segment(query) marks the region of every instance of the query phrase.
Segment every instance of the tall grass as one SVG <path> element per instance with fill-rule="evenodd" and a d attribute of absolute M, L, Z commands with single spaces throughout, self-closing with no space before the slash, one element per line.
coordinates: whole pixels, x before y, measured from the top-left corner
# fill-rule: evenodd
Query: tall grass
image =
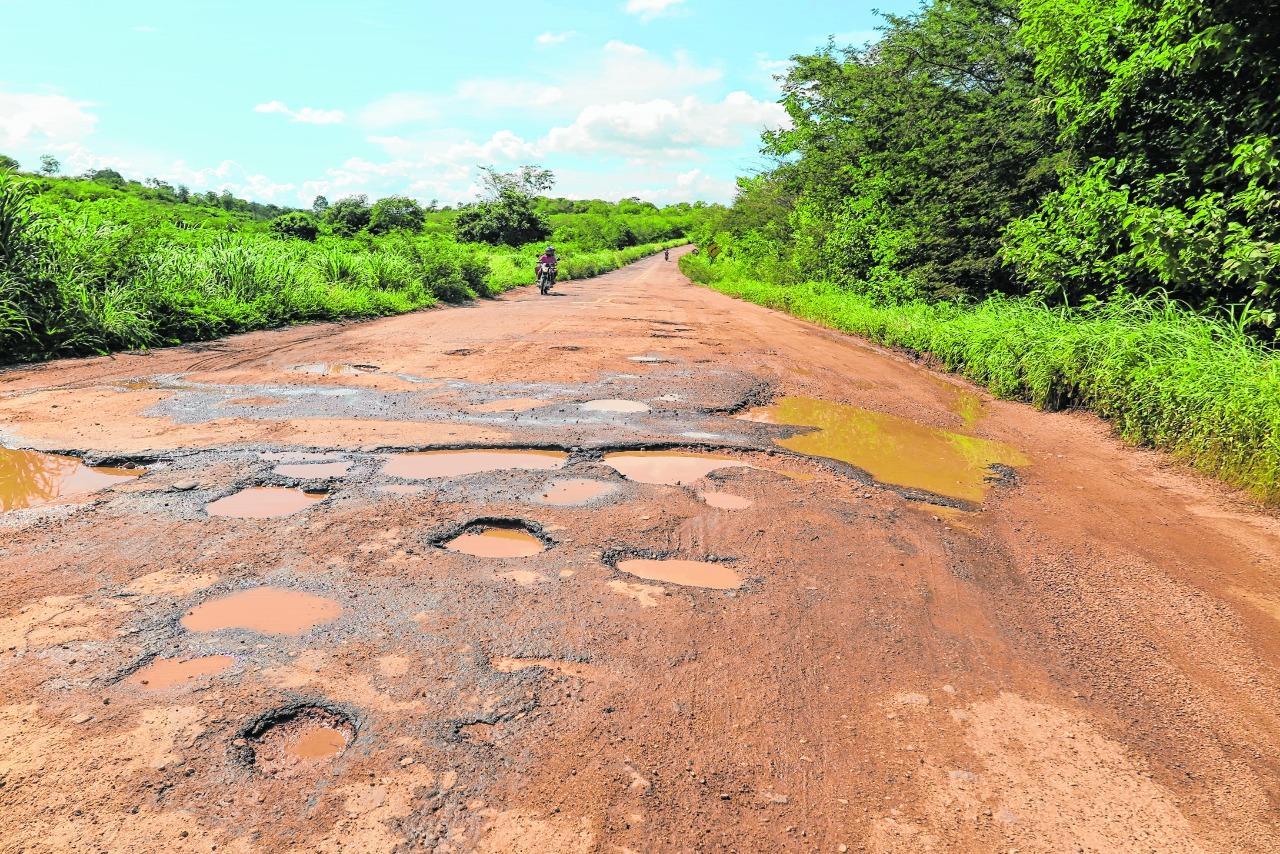
<path fill-rule="evenodd" d="M 834 285 L 818 283 L 784 286 L 752 280 L 740 270 L 710 263 L 703 255 L 681 259 L 685 273 L 721 292 L 881 343 L 935 356 L 946 367 L 990 388 L 998 396 L 1025 400 L 1045 408 L 1084 407 L 1110 420 L 1126 440 L 1167 451 L 1200 470 L 1246 489 L 1265 502 L 1280 503 L 1280 353 L 1270 350 L 1228 323 L 1202 316 L 1170 300 L 1123 297 L 1082 310 L 1054 310 L 1029 300 L 994 298 L 970 306 L 917 302 L 890 306 Z"/>

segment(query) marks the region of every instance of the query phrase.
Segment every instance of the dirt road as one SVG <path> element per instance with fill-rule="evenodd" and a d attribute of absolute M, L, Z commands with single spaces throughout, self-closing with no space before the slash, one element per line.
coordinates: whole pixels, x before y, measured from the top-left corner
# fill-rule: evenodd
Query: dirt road
<path fill-rule="evenodd" d="M 1096 418 L 1003 403 L 896 355 L 691 285 L 659 257 L 541 298 L 530 290 L 500 300 L 371 322 L 257 333 L 199 346 L 0 372 L 0 441 L 7 447 L 73 452 L 88 462 L 10 452 L 0 459 L 0 732 L 0 851 L 644 851 L 1278 851 L 1280 783 L 1280 524 L 1222 489 L 1114 439 Z"/>

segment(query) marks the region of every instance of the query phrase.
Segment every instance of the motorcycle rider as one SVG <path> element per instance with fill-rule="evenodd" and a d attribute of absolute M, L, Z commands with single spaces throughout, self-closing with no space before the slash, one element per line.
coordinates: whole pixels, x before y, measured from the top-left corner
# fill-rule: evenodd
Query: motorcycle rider
<path fill-rule="evenodd" d="M 669 262 L 670 258 L 670 249 L 668 249 L 670 248 L 664 249 L 664 260 Z"/>
<path fill-rule="evenodd" d="M 556 251 L 554 246 L 548 246 L 543 254 L 539 257 L 536 267 L 536 272 L 539 283 L 541 283 L 545 275 L 553 285 L 556 279 L 558 260 L 556 256 Z"/>

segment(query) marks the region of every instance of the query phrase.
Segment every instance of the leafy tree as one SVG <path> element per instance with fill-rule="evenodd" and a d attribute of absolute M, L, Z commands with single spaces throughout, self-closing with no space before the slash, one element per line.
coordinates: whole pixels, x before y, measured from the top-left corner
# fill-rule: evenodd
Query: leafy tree
<path fill-rule="evenodd" d="M 18 171 L 20 167 L 19 161 L 7 155 L 0 154 L 0 171 L 9 170 Z"/>
<path fill-rule="evenodd" d="M 47 176 L 53 176 L 58 174 L 61 170 L 61 163 L 57 158 L 50 154 L 41 155 L 40 162 L 40 173 Z"/>
<path fill-rule="evenodd" d="M 421 231 L 425 218 L 425 212 L 420 204 L 414 199 L 403 196 L 391 196 L 377 201 L 372 207 L 368 226 L 368 230 L 374 234 L 382 234 L 395 230 Z"/>
<path fill-rule="evenodd" d="M 455 232 L 462 241 L 517 246 L 547 239 L 552 233 L 551 224 L 539 213 L 536 195 L 554 186 L 555 178 L 553 172 L 534 165 L 526 165 L 513 172 L 503 173 L 491 167 L 480 167 L 482 183 L 485 189 L 483 202 L 461 208 L 454 224 Z"/>
<path fill-rule="evenodd" d="M 317 195 L 313 201 L 311 208 L 314 215 L 318 217 L 323 217 L 330 206 L 329 200 L 323 195 Z"/>
<path fill-rule="evenodd" d="M 103 168 L 88 171 L 83 177 L 88 180 L 118 189 L 124 188 L 126 184 L 124 177 L 116 170 L 109 168 Z"/>
<path fill-rule="evenodd" d="M 191 197 L 190 189 L 185 185 L 179 184 L 176 189 L 175 192 L 176 197 L 182 202 L 188 202 Z"/>
<path fill-rule="evenodd" d="M 270 228 L 273 234 L 282 238 L 293 238 L 308 241 L 315 241 L 319 232 L 319 225 L 312 216 L 303 212 L 298 211 L 283 214 L 271 221 Z"/>
<path fill-rule="evenodd" d="M 335 233 L 344 236 L 352 236 L 368 226 L 371 218 L 371 211 L 367 196 L 362 194 L 341 199 L 334 203 L 326 210 L 325 219 Z"/>
<path fill-rule="evenodd" d="M 503 173 L 490 166 L 480 166 L 481 182 L 485 190 L 485 198 L 491 201 L 499 199 L 505 191 L 509 191 L 528 196 L 535 196 L 550 190 L 555 185 L 555 177 L 553 171 L 534 165 L 525 165 L 512 172 Z"/>

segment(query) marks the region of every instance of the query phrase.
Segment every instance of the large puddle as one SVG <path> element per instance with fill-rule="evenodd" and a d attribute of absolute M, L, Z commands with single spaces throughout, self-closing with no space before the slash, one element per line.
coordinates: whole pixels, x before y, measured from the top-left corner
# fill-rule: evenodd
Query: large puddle
<path fill-rule="evenodd" d="M 698 480 L 718 469 L 730 467 L 750 467 L 747 463 L 725 456 L 666 451 L 636 451 L 606 454 L 603 461 L 630 480 L 651 484 L 673 485 L 690 483 Z"/>
<path fill-rule="evenodd" d="M 338 376 L 354 376 L 379 372 L 379 367 L 375 365 L 361 364 L 331 363 L 312 363 L 296 366 L 291 369 L 293 372 L 317 375 Z"/>
<path fill-rule="evenodd" d="M 243 518 L 271 518 L 291 515 L 307 508 L 327 497 L 327 493 L 317 492 L 308 492 L 298 489 L 275 487 L 255 487 L 246 489 L 210 503 L 205 507 L 208 515 L 216 517 Z"/>
<path fill-rule="evenodd" d="M 342 462 L 283 464 L 275 466 L 273 472 L 282 476 L 303 479 L 318 479 L 342 477 L 346 475 L 351 464 L 348 460 Z"/>
<path fill-rule="evenodd" d="M 538 450 L 468 450 L 464 451 L 435 451 L 415 452 L 395 455 L 389 458 L 383 470 L 385 475 L 414 479 L 423 479 L 461 476 L 479 473 L 512 469 L 539 470 L 551 470 L 561 468 L 569 456 L 563 452 Z"/>
<path fill-rule="evenodd" d="M 669 582 L 675 584 L 723 590 L 737 589 L 743 583 L 740 575 L 728 566 L 719 563 L 677 559 L 663 560 L 641 559 L 629 559 L 617 562 L 617 569 L 631 575 L 649 580 Z"/>
<path fill-rule="evenodd" d="M 997 464 L 1016 466 L 1028 463 L 1026 457 L 1009 445 L 927 426 L 903 418 L 848 405 L 801 397 L 785 398 L 772 405 L 751 411 L 746 418 L 764 423 L 812 427 L 816 430 L 776 441 L 780 446 L 804 454 L 832 459 L 855 465 L 883 483 L 924 490 L 951 498 L 979 502 L 985 496 L 990 465 Z"/>
<path fill-rule="evenodd" d="M 581 408 L 588 411 L 614 413 L 642 413 L 650 411 L 650 407 L 642 402 L 620 399 L 603 399 L 590 401 L 580 404 Z"/>
<path fill-rule="evenodd" d="M 181 625 L 191 632 L 210 632 L 225 629 L 241 629 L 266 634 L 295 635 L 335 620 L 342 614 L 342 606 L 335 600 L 300 591 L 267 587 L 242 591 L 207 601 L 189 611 L 181 620 Z"/>
<path fill-rule="evenodd" d="M 0 448 L 0 512 L 30 507 L 61 496 L 88 493 L 141 476 L 146 469 L 128 469 L 86 466 L 78 458 L 66 456 Z"/>
<path fill-rule="evenodd" d="M 582 504 L 611 493 L 617 489 L 615 484 L 589 479 L 566 479 L 552 484 L 539 498 L 542 503 L 557 506 L 572 506 Z"/>
<path fill-rule="evenodd" d="M 469 530 L 443 544 L 446 549 L 475 557 L 490 558 L 510 558 L 531 557 L 544 551 L 546 547 L 542 540 L 525 530 L 519 528 L 494 526 Z"/>
<path fill-rule="evenodd" d="M 190 659 L 170 658 L 157 658 L 131 675 L 127 681 L 146 690 L 155 691 L 186 685 L 198 679 L 219 674 L 229 669 L 234 663 L 235 659 L 228 655 L 210 655 Z"/>

